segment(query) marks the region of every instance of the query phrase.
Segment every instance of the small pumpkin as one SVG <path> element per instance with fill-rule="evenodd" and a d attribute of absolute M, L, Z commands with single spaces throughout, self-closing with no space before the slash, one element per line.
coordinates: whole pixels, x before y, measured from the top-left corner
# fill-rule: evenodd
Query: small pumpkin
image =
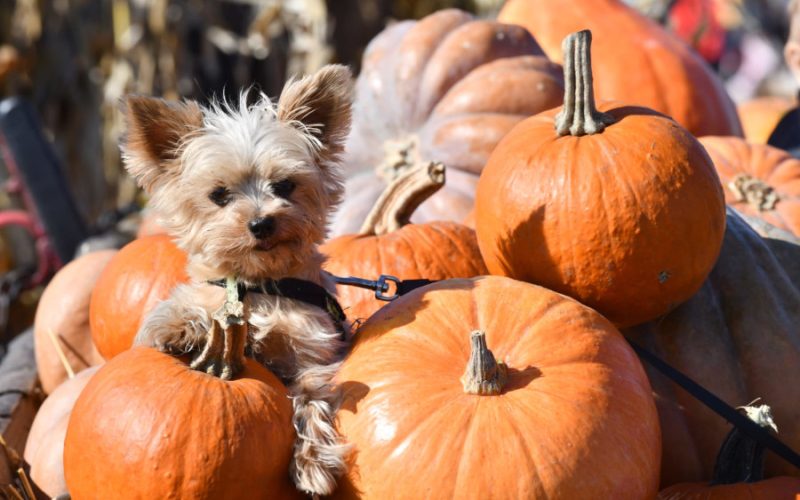
<path fill-rule="evenodd" d="M 481 252 L 489 272 L 535 283 L 570 296 L 595 309 L 620 326 L 630 326 L 656 318 L 692 296 L 698 290 L 712 268 L 720 251 L 725 225 L 725 205 L 718 175 L 704 149 L 684 127 L 651 110 L 611 103 L 594 106 L 590 52 L 591 32 L 583 31 L 565 38 L 565 106 L 524 120 L 505 137 L 492 154 L 480 178 L 476 200 L 476 229 Z"/>
<path fill-rule="evenodd" d="M 339 430 L 354 449 L 348 477 L 340 483 L 338 498 L 498 498 L 653 498 L 657 492 L 660 444 L 656 410 L 644 372 L 629 346 L 611 323 L 592 310 L 551 290 L 505 278 L 491 276 L 444 281 L 418 289 L 383 307 L 363 325 L 336 379 L 345 396 L 339 414 Z"/>
<path fill-rule="evenodd" d="M 64 476 L 63 455 L 64 443 L 69 419 L 76 401 L 82 391 L 99 367 L 93 366 L 82 371 L 56 388 L 46 399 L 37 412 L 30 429 L 24 451 L 24 458 L 30 467 L 30 477 L 34 484 L 50 498 L 68 493 Z"/>
<path fill-rule="evenodd" d="M 732 406 L 760 397 L 770 403 L 775 420 L 780 423 L 781 439 L 793 449 L 800 449 L 800 385 L 785 382 L 800 379 L 800 275 L 788 274 L 785 265 L 800 262 L 800 245 L 789 241 L 760 237 L 733 209 L 729 209 L 724 241 L 720 257 L 707 280 L 695 295 L 662 318 L 622 331 L 626 336 L 678 369 Z M 728 423 L 650 366 L 645 365 L 656 399 L 663 437 L 662 488 L 681 482 L 698 482 L 712 477 L 715 460 L 720 444 L 729 430 Z M 766 458 L 766 476 L 800 476 L 800 471 L 771 453 Z"/>
<path fill-rule="evenodd" d="M 171 291 L 176 285 L 188 282 L 186 271 L 187 255 L 175 245 L 169 236 L 162 234 L 137 239 L 122 248 L 110 261 L 100 276 L 91 297 L 90 308 L 90 321 L 92 337 L 99 352 L 107 360 L 130 348 L 143 319 L 160 301 L 167 299 Z"/>
<path fill-rule="evenodd" d="M 695 135 L 743 135 L 734 103 L 726 92 L 722 82 L 705 62 L 682 41 L 620 0 L 507 0 L 498 16 L 498 21 L 519 24 L 526 27 L 541 45 L 545 53 L 554 61 L 562 62 L 561 42 L 569 33 L 587 29 L 597 36 L 595 59 L 597 63 L 597 96 L 599 100 L 617 100 L 650 108 L 671 117 Z"/>
<path fill-rule="evenodd" d="M 45 289 L 38 304 L 34 321 L 34 348 L 38 374 L 44 393 L 49 394 L 70 376 L 60 356 L 59 349 L 65 357 L 66 362 L 75 373 L 103 362 L 103 358 L 96 349 L 92 340 L 89 317 L 90 303 L 92 292 L 102 272 L 117 252 L 113 250 L 102 250 L 88 253 L 70 262 L 56 273 Z"/>
<path fill-rule="evenodd" d="M 737 109 L 743 128 L 745 139 L 749 142 L 757 144 L 767 144 L 768 140 L 778 124 L 787 113 L 798 105 L 796 99 L 777 96 L 762 96 L 740 103 Z"/>
<path fill-rule="evenodd" d="M 374 279 L 383 274 L 393 276 L 402 280 L 415 279 L 438 280 L 487 274 L 478 246 L 474 230 L 454 222 L 443 221 L 409 225 L 409 220 L 416 207 L 444 185 L 445 170 L 442 164 L 427 165 L 419 165 L 402 174 L 388 187 L 367 218 L 360 233 L 338 237 L 321 246 L 321 251 L 327 258 L 324 269 L 337 276 L 356 276 Z M 350 321 L 365 320 L 386 303 L 375 298 L 374 292 L 350 286 L 339 285 L 336 293 Z"/>
<path fill-rule="evenodd" d="M 744 214 L 758 216 L 774 226 L 791 232 L 796 235 L 800 235 L 800 161 L 785 151 L 768 145 L 756 144 L 734 137 L 704 137 L 699 139 L 708 152 L 716 168 L 724 188 L 726 203 L 733 206 Z"/>
<path fill-rule="evenodd" d="M 734 427 L 727 435 L 718 453 L 711 482 L 685 483 L 674 485 L 658 493 L 658 500 L 750 500 L 754 499 L 775 500 L 794 500 L 800 491 L 800 479 L 786 476 L 764 479 L 764 457 L 765 447 L 739 429 Z M 769 405 L 742 407 L 749 418 L 764 428 L 778 430 L 772 419 Z"/>
<path fill-rule="evenodd" d="M 228 381 L 191 369 L 185 361 L 146 347 L 135 347 L 110 360 L 94 376 L 76 402 L 68 425 L 64 450 L 64 468 L 67 486 L 73 498 L 117 498 L 122 491 L 130 498 L 182 498 L 205 499 L 234 498 L 294 498 L 300 496 L 291 483 L 288 471 L 295 435 L 292 425 L 292 407 L 288 391 L 274 375 L 250 358 L 236 379 Z"/>
<path fill-rule="evenodd" d="M 477 19 L 463 11 L 448 8 L 417 21 L 404 21 L 393 24 L 376 37 L 366 49 L 356 87 L 352 128 L 347 142 L 344 163 L 347 169 L 346 197 L 333 221 L 331 234 L 335 236 L 357 232 L 370 209 L 388 184 L 398 175 L 415 164 L 441 162 L 448 167 L 448 184 L 415 212 L 413 221 L 451 220 L 460 221 L 473 206 L 477 178 L 491 151 L 506 132 L 523 118 L 561 104 L 563 89 L 560 67 L 547 59 L 534 39 L 522 27 Z"/>

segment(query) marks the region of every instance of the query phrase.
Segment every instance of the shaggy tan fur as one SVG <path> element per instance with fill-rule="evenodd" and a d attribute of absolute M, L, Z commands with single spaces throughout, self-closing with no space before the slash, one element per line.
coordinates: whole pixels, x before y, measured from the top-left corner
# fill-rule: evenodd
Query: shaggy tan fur
<path fill-rule="evenodd" d="M 343 190 L 338 158 L 349 129 L 352 94 L 351 73 L 344 67 L 331 65 L 306 78 L 288 83 L 276 107 L 264 96 L 254 105 L 247 106 L 245 93 L 237 106 L 219 103 L 205 109 L 195 103 L 173 104 L 152 98 L 132 97 L 127 99 L 128 135 L 123 147 L 126 168 L 151 195 L 150 202 L 165 228 L 188 254 L 191 283 L 179 287 L 149 315 L 138 334 L 136 343 L 154 346 L 165 351 L 196 353 L 203 349 L 214 322 L 212 315 L 225 300 L 225 290 L 206 282 L 232 276 L 252 286 L 268 278 L 294 277 L 309 280 L 334 290 L 321 268 L 323 260 L 316 247 L 325 238 L 328 216 L 340 201 Z M 331 494 L 345 467 L 343 457 L 346 451 L 335 430 L 334 421 L 340 395 L 330 384 L 345 348 L 332 320 L 324 310 L 287 298 L 249 293 L 244 300 L 248 350 L 285 382 L 292 392 L 297 439 L 291 473 L 298 488 L 313 495 Z M 260 217 L 274 217 L 275 232 L 258 240 L 248 228 L 248 222 Z M 277 186 L 289 179 L 295 186 L 288 196 L 281 196 Z M 224 188 L 224 207 L 214 201 L 214 192 Z M 217 375 L 221 360 L 207 369 Z"/>

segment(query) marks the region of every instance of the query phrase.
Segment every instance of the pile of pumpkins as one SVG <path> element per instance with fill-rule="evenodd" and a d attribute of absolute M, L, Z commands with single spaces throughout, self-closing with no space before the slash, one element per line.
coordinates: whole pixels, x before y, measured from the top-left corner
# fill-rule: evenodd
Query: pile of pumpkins
<path fill-rule="evenodd" d="M 509 0 L 496 23 L 452 9 L 390 26 L 369 45 L 357 83 L 353 127 L 345 157 L 348 196 L 333 222 L 333 237 L 322 246 L 328 271 L 336 275 L 441 280 L 384 305 L 368 291 L 341 286 L 337 293 L 352 326 L 351 347 L 335 381 L 345 396 L 337 418 L 340 432 L 353 451 L 334 498 L 695 498 L 753 496 L 792 498 L 800 491 L 800 471 L 771 455 L 761 464 L 752 445 L 715 414 L 638 360 L 625 337 L 649 349 L 735 407 L 760 398 L 768 405 L 746 407 L 749 415 L 795 449 L 800 448 L 800 384 L 785 383 L 800 378 L 800 245 L 793 235 L 800 235 L 800 163 L 779 150 L 745 140 L 735 109 L 715 76 L 688 48 L 617 0 Z M 266 369 L 252 361 L 233 382 L 190 370 L 184 359 L 131 344 L 144 315 L 177 284 L 186 281 L 186 257 L 164 233 L 141 237 L 121 250 L 87 254 L 62 269 L 44 292 L 35 323 L 37 367 L 47 398 L 36 417 L 25 452 L 33 481 L 48 496 L 70 493 L 73 498 L 301 498 L 289 481 L 288 467 L 294 435 L 287 389 Z"/>

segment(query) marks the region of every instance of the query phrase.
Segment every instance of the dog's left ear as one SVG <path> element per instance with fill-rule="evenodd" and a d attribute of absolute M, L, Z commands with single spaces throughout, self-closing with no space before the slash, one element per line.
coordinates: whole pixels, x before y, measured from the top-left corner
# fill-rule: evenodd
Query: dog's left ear
<path fill-rule="evenodd" d="M 305 126 L 322 143 L 321 159 L 331 159 L 341 152 L 350 127 L 353 92 L 352 74 L 346 66 L 338 65 L 327 65 L 312 75 L 289 83 L 284 88 L 277 105 L 278 117 L 280 121 L 299 123 Z"/>

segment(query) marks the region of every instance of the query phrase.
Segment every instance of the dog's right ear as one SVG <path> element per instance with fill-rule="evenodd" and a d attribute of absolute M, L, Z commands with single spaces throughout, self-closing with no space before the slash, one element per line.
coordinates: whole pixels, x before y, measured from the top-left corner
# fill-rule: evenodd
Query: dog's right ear
<path fill-rule="evenodd" d="M 124 103 L 127 126 L 127 134 L 122 147 L 126 169 L 149 194 L 154 186 L 177 172 L 176 160 L 180 146 L 185 137 L 201 128 L 203 121 L 202 111 L 199 105 L 193 101 L 182 103 L 169 102 L 162 99 L 139 96 L 128 96 Z"/>

